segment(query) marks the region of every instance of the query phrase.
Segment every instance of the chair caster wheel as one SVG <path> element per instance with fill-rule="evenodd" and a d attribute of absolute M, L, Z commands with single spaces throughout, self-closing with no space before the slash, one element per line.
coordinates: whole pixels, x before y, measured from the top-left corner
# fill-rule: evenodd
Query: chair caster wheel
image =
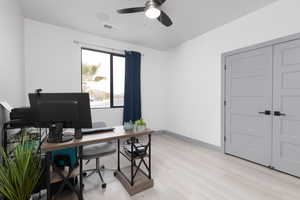
<path fill-rule="evenodd" d="M 116 178 L 117 173 L 115 172 L 113 172 L 113 174 Z"/>
<path fill-rule="evenodd" d="M 82 176 L 83 174 L 83 177 L 86 177 L 87 176 L 87 172 L 83 172 Z"/>
<path fill-rule="evenodd" d="M 99 168 L 102 170 L 106 169 L 105 168 L 105 166 L 103 165 Z"/>
<path fill-rule="evenodd" d="M 105 184 L 107 183 L 104 183 L 100 186 L 104 189 L 105 189 L 107 185 Z"/>

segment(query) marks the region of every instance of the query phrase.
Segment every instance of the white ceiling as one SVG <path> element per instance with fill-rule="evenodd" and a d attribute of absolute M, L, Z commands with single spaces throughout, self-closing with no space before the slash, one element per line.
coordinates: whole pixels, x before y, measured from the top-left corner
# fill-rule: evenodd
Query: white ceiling
<path fill-rule="evenodd" d="M 249 13 L 276 1 L 277 0 L 168 0 L 161 8 L 172 18 L 174 25 L 168 28 L 163 26 L 156 20 L 151 20 L 145 17 L 143 13 L 139 13 L 127 15 L 120 15 L 116 13 L 116 9 L 138 6 L 143 6 L 146 0 L 21 0 L 23 4 L 24 8 L 25 17 L 35 20 L 82 31 L 113 39 L 129 42 L 161 50 L 165 50 L 176 46 L 197 36 Z M 104 24 L 109 24 L 113 26 L 111 30 L 104 28 Z"/>

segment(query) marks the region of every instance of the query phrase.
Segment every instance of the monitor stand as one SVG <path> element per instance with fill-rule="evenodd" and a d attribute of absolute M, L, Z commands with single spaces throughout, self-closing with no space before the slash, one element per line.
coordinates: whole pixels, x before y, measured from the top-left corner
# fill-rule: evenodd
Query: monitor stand
<path fill-rule="evenodd" d="M 75 128 L 75 139 L 82 139 L 82 133 L 81 128 Z"/>
<path fill-rule="evenodd" d="M 63 133 L 63 123 L 56 123 L 52 125 L 51 125 L 49 129 L 49 134 L 47 142 L 50 143 L 60 143 L 67 142 L 73 140 L 73 136 L 64 136 Z"/>

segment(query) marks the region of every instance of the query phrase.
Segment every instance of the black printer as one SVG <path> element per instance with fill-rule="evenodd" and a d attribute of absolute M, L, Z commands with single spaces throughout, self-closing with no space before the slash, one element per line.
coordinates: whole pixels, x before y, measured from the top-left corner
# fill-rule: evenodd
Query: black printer
<path fill-rule="evenodd" d="M 20 128 L 28 126 L 34 126 L 34 115 L 32 109 L 29 107 L 21 107 L 19 108 L 15 108 L 11 110 L 10 115 L 10 123 L 9 121 L 10 127 L 15 128 Z"/>

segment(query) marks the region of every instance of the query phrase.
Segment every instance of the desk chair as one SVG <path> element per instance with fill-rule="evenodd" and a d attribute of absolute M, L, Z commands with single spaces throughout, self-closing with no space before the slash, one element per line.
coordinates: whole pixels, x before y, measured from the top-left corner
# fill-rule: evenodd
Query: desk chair
<path fill-rule="evenodd" d="M 107 143 L 104 143 L 89 145 L 83 147 L 82 155 L 82 159 L 87 161 L 86 165 L 90 160 L 95 159 L 96 161 L 96 167 L 93 169 L 83 170 L 84 175 L 88 177 L 95 173 L 98 173 L 99 176 L 102 184 L 102 189 L 106 188 L 106 183 L 105 183 L 101 173 L 105 168 L 103 164 L 103 166 L 100 166 L 100 158 L 106 156 L 114 154 L 116 151 L 116 149 L 113 143 L 109 142 L 105 142 Z M 105 127 L 107 123 L 103 122 L 95 122 L 97 123 L 93 123 L 93 128 L 98 128 Z M 90 172 L 88 175 L 87 172 Z"/>

